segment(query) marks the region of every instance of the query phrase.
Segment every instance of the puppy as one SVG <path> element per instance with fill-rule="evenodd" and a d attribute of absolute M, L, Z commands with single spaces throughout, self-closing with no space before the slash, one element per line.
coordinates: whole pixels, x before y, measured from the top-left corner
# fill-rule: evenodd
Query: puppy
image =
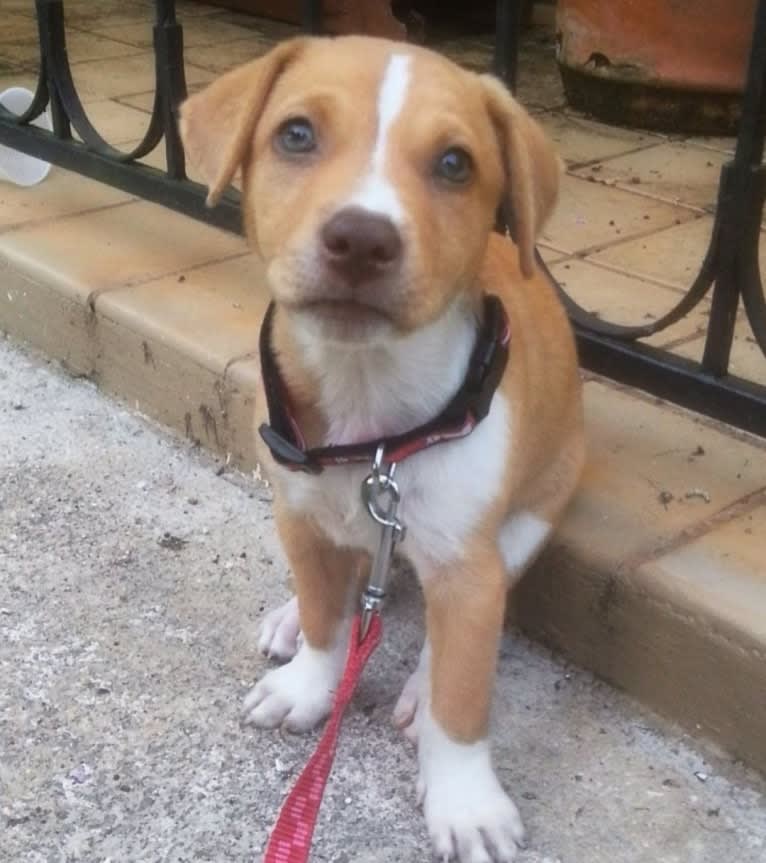
<path fill-rule="evenodd" d="M 576 488 L 584 457 L 581 392 L 574 344 L 568 321 L 552 287 L 536 268 L 534 242 L 556 199 L 561 165 L 539 127 L 495 78 L 468 72 L 427 50 L 368 37 L 298 39 L 280 44 L 264 57 L 230 72 L 184 103 L 180 122 L 185 147 L 209 185 L 209 203 L 213 205 L 240 170 L 244 219 L 250 244 L 263 261 L 274 302 L 267 347 L 299 445 L 291 451 L 391 439 L 438 417 L 467 379 L 493 295 L 510 332 L 508 356 L 483 419 L 399 460 L 396 476 L 401 492 L 399 516 L 408 529 L 399 551 L 414 565 L 425 596 L 427 633 L 419 664 L 395 708 L 395 721 L 418 740 L 419 793 L 435 851 L 442 859 L 511 861 L 524 838 L 520 816 L 493 772 L 488 742 L 490 702 L 507 592 L 538 554 Z M 307 731 L 326 717 L 342 671 L 358 589 L 381 535 L 359 497 L 371 461 L 328 464 L 312 472 L 296 471 L 261 441 L 260 458 L 274 486 L 276 523 L 294 575 L 298 597 L 267 616 L 259 646 L 289 662 L 266 675 L 245 699 L 246 719 L 258 727 Z M 500 203 L 508 205 L 516 244 L 492 231 Z M 270 422 L 266 393 L 258 393 L 257 426 Z"/>

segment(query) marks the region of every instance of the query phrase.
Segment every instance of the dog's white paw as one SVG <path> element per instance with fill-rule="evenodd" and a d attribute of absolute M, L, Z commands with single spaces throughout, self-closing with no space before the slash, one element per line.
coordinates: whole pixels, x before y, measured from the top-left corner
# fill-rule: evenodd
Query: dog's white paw
<path fill-rule="evenodd" d="M 392 719 L 395 726 L 403 731 L 404 735 L 412 742 L 416 742 L 418 725 L 416 719 L 419 705 L 427 701 L 429 671 L 430 665 L 430 649 L 428 641 L 426 641 L 421 652 L 417 667 L 408 679 L 395 706 Z"/>
<path fill-rule="evenodd" d="M 297 733 L 309 731 L 329 714 L 332 704 L 333 696 L 342 672 L 343 654 L 340 650 L 317 650 L 304 643 L 290 662 L 268 673 L 250 692 L 244 700 L 243 722 L 263 728 L 272 728 L 284 726 L 286 730 Z"/>
<path fill-rule="evenodd" d="M 471 744 L 460 744 L 449 739 L 428 715 L 419 724 L 419 749 L 420 775 L 418 790 L 434 850 L 439 860 L 466 863 L 510 863 L 524 843 L 524 828 L 517 808 L 502 788 L 491 766 L 488 744 L 484 741 Z"/>
<path fill-rule="evenodd" d="M 258 649 L 260 653 L 270 658 L 286 661 L 293 658 L 297 652 L 301 635 L 297 597 L 294 596 L 284 604 L 271 610 L 265 617 L 260 628 L 258 643 Z"/>

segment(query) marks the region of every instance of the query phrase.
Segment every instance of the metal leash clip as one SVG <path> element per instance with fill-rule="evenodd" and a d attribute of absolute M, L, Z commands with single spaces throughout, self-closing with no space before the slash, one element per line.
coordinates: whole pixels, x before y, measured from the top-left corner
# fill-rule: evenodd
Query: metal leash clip
<path fill-rule="evenodd" d="M 386 595 L 386 583 L 395 546 L 404 539 L 406 530 L 404 525 L 397 517 L 397 511 L 401 498 L 399 488 L 395 480 L 396 462 L 384 464 L 384 447 L 381 443 L 377 449 L 371 472 L 363 481 L 361 491 L 363 501 L 372 519 L 381 526 L 380 541 L 372 563 L 369 581 L 362 597 L 359 636 L 360 641 L 365 638 L 373 615 L 379 614 Z"/>

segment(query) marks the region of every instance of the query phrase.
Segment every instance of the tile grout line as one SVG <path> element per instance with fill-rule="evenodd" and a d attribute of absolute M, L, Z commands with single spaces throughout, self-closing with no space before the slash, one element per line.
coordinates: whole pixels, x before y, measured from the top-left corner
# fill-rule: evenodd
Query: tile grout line
<path fill-rule="evenodd" d="M 30 229 L 35 229 L 67 219 L 79 217 L 112 210 L 127 206 L 141 201 L 141 199 L 131 196 L 128 200 L 112 203 L 68 213 L 63 213 L 55 216 L 45 217 L 0 227 L 0 238 L 4 237 L 12 233 L 24 231 Z"/>
<path fill-rule="evenodd" d="M 654 149 L 663 145 L 666 142 L 660 141 L 658 142 L 651 142 L 644 145 L 638 145 L 612 155 L 599 158 L 589 159 L 568 163 L 566 172 L 569 174 L 574 171 L 583 169 L 594 165 L 603 164 L 615 159 L 621 158 Z M 587 176 L 585 177 L 575 174 L 571 174 L 579 178 L 587 180 Z M 594 178 L 592 182 L 599 182 L 598 178 Z M 601 184 L 608 185 L 608 184 L 601 180 Z"/>
<path fill-rule="evenodd" d="M 733 521 L 737 518 L 753 511 L 766 503 L 766 485 L 728 504 L 700 521 L 688 526 L 672 537 L 659 544 L 650 551 L 639 551 L 618 565 L 618 573 L 631 572 L 646 564 L 657 560 L 707 535 L 716 529 Z"/>
<path fill-rule="evenodd" d="M 153 274 L 145 278 L 141 278 L 118 285 L 106 286 L 94 289 L 87 295 L 86 305 L 91 315 L 101 315 L 108 317 L 96 307 L 97 302 L 101 296 L 127 290 L 143 287 L 152 283 L 174 276 L 178 276 L 195 272 L 201 269 L 241 258 L 247 257 L 252 253 L 245 251 L 211 259 L 189 266 L 159 274 Z"/>
<path fill-rule="evenodd" d="M 709 214 L 709 210 L 704 209 L 704 206 L 690 204 L 658 196 L 649 192 L 645 192 L 636 187 L 641 185 L 623 181 L 616 181 L 610 182 L 591 175 L 582 176 L 574 173 L 568 167 L 565 175 L 573 179 L 607 188 L 614 189 L 644 200 L 650 200 L 690 212 L 696 215 Z"/>
<path fill-rule="evenodd" d="M 557 266 L 563 263 L 569 263 L 584 262 L 596 268 L 616 274 L 637 279 L 667 290 L 679 295 L 687 294 L 691 286 L 683 288 L 669 282 L 665 282 L 653 276 L 628 269 L 612 263 L 582 256 L 579 252 L 572 253 L 562 252 L 563 257 L 555 261 L 551 266 Z"/>
<path fill-rule="evenodd" d="M 96 38 L 114 42 L 120 45 L 136 49 L 136 54 L 124 55 L 124 58 L 132 57 L 153 52 L 152 42 L 148 41 L 144 44 L 138 44 L 120 39 L 103 31 L 93 30 L 74 24 L 69 24 L 66 29 L 74 31 Z M 195 48 L 206 48 L 218 46 L 226 46 L 233 43 L 256 41 L 254 36 L 242 36 L 235 38 L 223 38 L 209 42 L 185 45 L 185 59 L 189 60 L 188 54 L 193 52 Z M 137 25 L 143 23 L 150 29 L 153 23 L 148 19 L 145 23 L 143 19 L 135 21 Z M 98 62 L 92 59 L 90 60 L 72 61 L 79 63 Z M 267 40 L 270 45 L 275 44 L 275 40 Z M 247 33 L 246 28 L 239 28 Z M 112 59 L 124 59 L 122 57 Z M 195 65 L 192 59 L 191 64 Z"/>
<path fill-rule="evenodd" d="M 572 252 L 565 252 L 565 254 L 581 258 L 620 246 L 620 245 L 644 239 L 653 235 L 662 233 L 685 224 L 690 224 L 701 219 L 707 214 L 701 212 L 699 213 L 694 213 L 691 218 L 684 221 L 675 221 L 673 224 L 662 227 L 658 227 L 623 236 L 616 240 L 608 240 L 587 246 Z M 546 239 L 542 239 L 541 242 L 546 243 Z"/>

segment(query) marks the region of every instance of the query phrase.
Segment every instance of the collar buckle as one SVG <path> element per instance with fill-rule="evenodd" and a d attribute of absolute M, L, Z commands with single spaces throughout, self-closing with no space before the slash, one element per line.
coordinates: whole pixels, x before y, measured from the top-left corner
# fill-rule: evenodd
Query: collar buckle
<path fill-rule="evenodd" d="M 259 428 L 259 434 L 277 462 L 290 469 L 316 475 L 323 471 L 323 466 L 311 460 L 307 453 L 291 443 L 267 423 L 263 423 Z"/>

